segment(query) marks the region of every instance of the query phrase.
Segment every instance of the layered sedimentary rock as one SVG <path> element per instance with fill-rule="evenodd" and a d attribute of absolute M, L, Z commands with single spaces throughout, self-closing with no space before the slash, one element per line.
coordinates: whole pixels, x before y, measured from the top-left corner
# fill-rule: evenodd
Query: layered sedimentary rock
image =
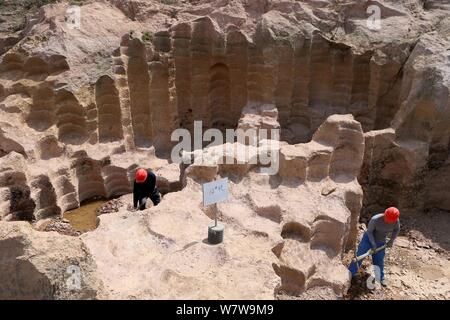
<path fill-rule="evenodd" d="M 398 111 L 394 117 L 390 128 L 365 133 L 366 144 L 365 159 L 362 173 L 360 180 L 366 189 L 365 210 L 368 212 L 381 209 L 381 203 L 389 203 L 403 208 L 405 212 L 415 213 L 435 208 L 449 210 L 447 199 L 449 195 L 443 186 L 443 179 L 447 179 L 447 170 L 449 158 L 449 127 L 448 57 L 444 49 L 448 44 L 448 40 L 437 40 L 441 34 L 437 33 L 435 39 L 432 34 L 424 36 L 419 40 L 403 70 L 405 80 L 400 89 L 400 99 L 398 103 Z"/>
<path fill-rule="evenodd" d="M 119 140 L 123 139 L 123 131 L 122 126 L 115 125 L 122 122 L 121 117 L 120 102 L 117 89 L 115 86 L 113 79 L 107 76 L 103 76 L 97 81 L 95 94 L 96 96 L 96 103 L 98 110 L 98 127 L 99 141 L 104 142 Z"/>
<path fill-rule="evenodd" d="M 98 159 L 89 157 L 85 151 L 68 151 L 69 155 L 55 157 L 47 155 L 54 147 L 53 152 L 59 152 L 58 146 L 51 146 L 54 138 L 46 140 L 45 151 L 45 156 L 31 165 L 26 165 L 26 158 L 21 154 L 12 151 L 0 159 L 1 169 L 2 207 L 1 216 L 10 220 L 37 220 L 51 216 L 56 216 L 68 210 L 76 208 L 84 201 L 97 197 L 109 198 L 130 193 L 136 167 L 150 167 L 157 175 L 157 185 L 163 193 L 180 190 L 180 168 L 176 165 L 170 165 L 164 160 L 157 159 L 152 152 L 145 152 L 113 155 Z"/>
<path fill-rule="evenodd" d="M 48 300 L 57 299 L 98 299 L 98 294 L 102 289 L 102 284 L 98 278 L 96 265 L 83 242 L 79 239 L 61 235 L 55 232 L 43 233 L 36 231 L 27 222 L 0 222 L 0 258 L 1 262 L 0 287 L 0 299 L 44 299 Z"/>
<path fill-rule="evenodd" d="M 355 245 L 357 222 L 362 203 L 362 190 L 358 183 L 357 178 L 363 157 L 364 141 L 361 125 L 349 115 L 329 117 L 314 135 L 311 143 L 294 145 L 280 144 L 280 174 L 271 176 L 260 172 L 261 164 L 239 164 L 237 154 L 229 149 L 230 145 L 221 145 L 204 149 L 201 155 L 203 160 L 188 166 L 184 172 L 184 190 L 166 195 L 160 205 L 140 214 L 133 214 L 122 211 L 115 215 L 101 216 L 100 228 L 82 236 L 99 267 L 101 279 L 113 297 L 164 298 L 206 298 L 210 299 L 257 298 L 272 298 L 284 295 L 308 297 L 317 292 L 328 298 L 341 297 L 348 288 L 349 274 L 340 261 L 346 249 Z M 222 177 L 229 178 L 229 199 L 217 205 L 217 209 L 202 206 L 201 184 Z M 206 227 L 216 214 L 225 226 L 225 242 L 215 247 L 205 243 Z M 248 146 L 249 158 L 257 157 L 265 146 L 262 141 L 259 146 Z M 239 147 L 236 142 L 231 149 Z M 129 250 L 131 245 L 137 250 Z"/>
<path fill-rule="evenodd" d="M 265 298 L 274 293 L 274 270 L 281 278 L 280 290 L 296 296 L 315 289 L 318 295 L 340 295 L 346 288 L 345 274 L 339 261 L 342 250 L 354 247 L 362 194 L 359 183 L 364 191 L 362 213 L 368 215 L 395 204 L 405 215 L 433 209 L 450 210 L 448 189 L 442 187 L 450 177 L 449 53 L 450 21 L 447 1 L 293 1 L 239 0 L 168 4 L 150 0 L 90 1 L 75 10 L 64 2 L 44 6 L 35 17 L 28 18 L 22 31 L 5 37 L 0 29 L 0 220 L 37 220 L 59 215 L 94 197 L 110 198 L 130 193 L 136 167 L 150 167 L 158 174 L 158 186 L 163 193 L 184 190 L 166 197 L 171 202 L 184 203 L 192 192 L 194 209 L 173 210 L 166 200 L 155 212 L 163 224 L 168 212 L 179 218 L 195 216 L 191 222 L 197 237 L 208 219 L 198 207 L 201 183 L 217 176 L 230 176 L 234 205 L 219 205 L 220 212 L 239 234 L 247 232 L 252 220 L 260 221 L 264 240 L 260 242 L 260 230 L 254 231 L 255 256 L 266 257 L 275 267 L 262 266 L 269 286 L 248 291 L 248 297 L 259 297 L 256 292 L 261 289 Z M 279 170 L 270 178 L 258 176 L 253 170 L 268 167 L 265 162 L 179 167 L 168 158 L 176 141 L 170 141 L 174 129 L 185 129 L 194 134 L 195 121 L 202 121 L 201 129 L 218 128 L 223 134 L 228 129 L 280 129 Z M 179 250 L 188 245 L 180 236 L 172 235 L 173 243 L 157 240 L 161 255 L 167 245 Z M 220 144 L 203 152 L 215 161 L 218 154 L 225 159 L 236 160 L 232 154 L 221 154 Z M 152 220 L 146 215 L 142 219 L 135 216 L 128 221 L 139 232 Z M 157 297 L 159 283 L 140 291 L 138 296 Z M 94 234 L 88 241 L 96 256 L 102 247 Z M 176 283 L 181 271 L 168 271 L 164 276 L 169 283 Z M 216 252 L 218 266 L 228 259 L 226 253 Z M 251 151 L 257 157 L 267 146 L 267 141 Z M 116 231 L 119 221 L 113 221 L 103 232 Z M 233 140 L 224 145 L 232 150 L 240 141 Z M 160 235 L 176 231 L 162 225 Z M 242 210 L 244 218 L 232 217 L 235 210 Z M 172 297 L 167 287 L 158 297 Z M 126 293 L 114 292 L 118 296 L 131 296 L 131 289 Z M 217 297 L 236 297 L 225 292 Z M 370 14 L 379 11 L 380 19 Z M 204 153 L 197 149 L 191 156 Z"/>
<path fill-rule="evenodd" d="M 368 134 L 368 139 L 379 130 L 396 129 L 401 122 L 404 134 L 414 144 L 425 143 L 422 157 L 433 157 L 436 149 L 442 150 L 448 137 L 445 120 L 435 123 L 435 119 L 448 119 L 448 104 L 443 90 L 448 87 L 438 74 L 447 72 L 445 46 L 448 35 L 448 19 L 445 14 L 446 4 L 430 0 L 425 4 L 413 1 L 407 5 L 387 1 L 374 3 L 381 11 L 381 27 L 373 31 L 368 24 L 368 5 L 346 0 L 342 3 L 257 1 L 242 4 L 238 1 L 220 5 L 204 0 L 197 8 L 187 5 L 173 7 L 148 1 L 111 1 L 111 3 L 93 3 L 81 6 L 81 25 L 73 26 L 57 18 L 68 16 L 71 12 L 65 4 L 45 6 L 39 13 L 39 19 L 31 20 L 20 41 L 2 56 L 0 94 L 6 115 L 6 122 L 10 123 L 10 113 L 21 120 L 11 125 L 28 131 L 39 140 L 45 135 L 54 134 L 62 144 L 104 143 L 117 141 L 124 144 L 126 150 L 154 145 L 158 154 L 167 154 L 171 148 L 170 133 L 178 127 L 192 130 L 194 120 L 202 120 L 204 128 L 235 128 L 241 115 L 249 106 L 271 104 L 278 110 L 282 139 L 292 143 L 307 142 L 318 127 L 329 115 L 352 113 Z M 403 207 L 409 201 L 406 195 L 397 194 L 403 187 L 397 183 L 409 186 L 432 183 L 426 159 L 413 163 L 410 172 L 403 172 L 399 178 L 386 177 L 387 184 L 395 185 L 389 196 L 380 195 L 379 186 L 385 185 L 376 166 L 367 163 L 360 179 L 366 191 L 367 210 L 382 208 L 388 204 Z M 427 131 L 416 139 L 409 134 L 416 118 L 430 112 Z M 5 138 L 2 132 L 2 153 L 13 151 L 24 153 L 20 139 Z M 419 80 L 429 84 L 430 76 L 444 89 L 421 88 L 431 97 L 423 98 L 416 94 Z M 418 208 L 436 207 L 435 200 L 426 201 L 436 188 L 429 187 Z M 95 25 L 92 21 L 98 12 L 106 12 L 118 22 L 114 24 L 103 16 Z M 45 21 L 51 21 L 54 30 L 65 31 L 65 35 L 47 33 Z M 39 32 L 54 40 L 48 47 L 36 37 Z M 432 100 L 438 100 L 440 105 L 435 112 L 428 110 Z M 61 38 L 69 41 L 70 36 L 72 49 L 60 45 Z M 156 11 L 165 19 L 148 22 Z M 147 30 L 135 23 L 135 19 L 148 23 Z M 97 52 L 101 52 L 102 59 L 90 59 Z M 431 63 L 420 69 L 426 56 Z M 153 12 L 147 8 L 149 2 L 156 8 Z M 365 159 L 372 158 L 370 149 Z M 424 135 L 439 135 L 428 139 Z M 37 38 L 35 45 L 28 40 Z"/>

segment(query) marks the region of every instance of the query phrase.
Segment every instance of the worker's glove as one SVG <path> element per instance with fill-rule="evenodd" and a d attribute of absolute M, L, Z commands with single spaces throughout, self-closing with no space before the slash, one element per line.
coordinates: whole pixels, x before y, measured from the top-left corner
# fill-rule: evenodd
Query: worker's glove
<path fill-rule="evenodd" d="M 389 248 L 391 248 L 393 245 L 393 241 L 391 240 L 389 241 L 388 242 L 386 246 Z"/>

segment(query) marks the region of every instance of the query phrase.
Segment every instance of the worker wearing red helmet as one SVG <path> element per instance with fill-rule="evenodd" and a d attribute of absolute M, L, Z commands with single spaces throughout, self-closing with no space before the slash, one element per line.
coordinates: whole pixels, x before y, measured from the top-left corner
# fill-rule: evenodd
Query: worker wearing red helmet
<path fill-rule="evenodd" d="M 390 239 L 386 246 L 391 248 L 400 230 L 400 220 L 399 222 L 400 211 L 394 207 L 389 207 L 385 212 L 373 216 L 370 221 L 357 250 L 356 255 L 357 257 L 367 252 L 371 249 L 374 250 L 382 246 L 386 243 L 386 238 L 388 234 L 391 234 Z M 383 286 L 386 286 L 384 275 L 384 261 L 385 251 L 384 249 L 372 255 L 372 263 L 380 268 L 380 281 Z M 358 262 L 353 261 L 349 266 L 349 270 L 354 277 L 362 263 L 362 260 Z"/>
<path fill-rule="evenodd" d="M 160 194 L 156 186 L 156 177 L 154 173 L 150 170 L 140 168 L 136 171 L 133 192 L 133 204 L 134 208 L 138 208 L 138 205 L 140 210 L 144 210 L 146 207 L 146 202 L 149 197 L 155 206 L 159 204 L 160 200 Z"/>

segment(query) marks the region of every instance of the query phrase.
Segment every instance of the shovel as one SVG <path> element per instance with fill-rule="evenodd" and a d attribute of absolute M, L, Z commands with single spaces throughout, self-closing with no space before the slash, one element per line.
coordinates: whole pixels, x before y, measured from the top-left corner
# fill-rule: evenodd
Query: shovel
<path fill-rule="evenodd" d="M 372 255 L 386 248 L 387 246 L 386 244 L 374 249 L 376 250 L 372 249 L 368 250 L 367 252 L 359 256 L 356 256 L 353 260 L 354 262 L 358 262 L 362 260 L 370 255 Z"/>
<path fill-rule="evenodd" d="M 390 239 L 391 238 L 387 238 L 385 244 L 375 249 L 371 249 L 367 251 L 367 252 L 359 256 L 356 256 L 356 249 L 355 252 L 355 257 L 351 260 L 354 262 L 358 262 L 362 260 L 370 255 L 372 255 L 382 250 L 387 248 L 387 243 L 389 243 Z M 358 270 L 359 268 L 361 266 L 358 266 Z"/>

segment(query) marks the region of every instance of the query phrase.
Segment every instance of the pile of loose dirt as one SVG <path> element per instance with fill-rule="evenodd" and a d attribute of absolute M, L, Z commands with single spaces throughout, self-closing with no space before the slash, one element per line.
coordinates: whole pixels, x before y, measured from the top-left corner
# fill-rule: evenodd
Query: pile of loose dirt
<path fill-rule="evenodd" d="M 108 201 L 99 208 L 97 210 L 97 215 L 108 214 L 116 212 L 118 212 L 120 208 L 124 206 L 123 200 L 120 198 L 116 198 L 118 199 L 113 199 Z"/>
<path fill-rule="evenodd" d="M 34 225 L 35 229 L 40 230 L 38 231 L 49 232 L 54 231 L 60 234 L 70 236 L 75 236 L 73 237 L 79 236 L 83 233 L 82 232 L 77 230 L 72 226 L 68 220 L 59 218 L 48 218 L 50 219 L 41 220 Z"/>

